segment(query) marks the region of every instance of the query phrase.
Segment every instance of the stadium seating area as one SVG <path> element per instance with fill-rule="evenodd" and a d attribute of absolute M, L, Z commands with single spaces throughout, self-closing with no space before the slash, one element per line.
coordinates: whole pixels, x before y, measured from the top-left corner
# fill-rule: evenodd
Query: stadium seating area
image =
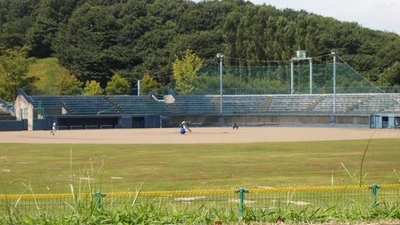
<path fill-rule="evenodd" d="M 195 112 L 198 114 L 213 114 L 217 113 L 217 109 L 219 104 L 219 97 L 208 96 L 202 95 L 183 95 L 181 96 L 177 96 L 175 97 L 175 101 L 174 103 L 170 103 L 168 104 L 171 109 L 172 113 L 181 114 L 189 113 L 193 113 Z"/>
<path fill-rule="evenodd" d="M 354 110 L 356 108 L 361 104 L 366 101 L 369 97 L 369 95 L 361 94 L 341 94 L 336 96 L 336 112 L 339 113 L 352 113 Z M 312 110 L 314 112 L 322 113 L 332 111 L 334 106 L 334 96 L 332 95 L 323 95 L 320 101 Z"/>
<path fill-rule="evenodd" d="M 15 120 L 14 111 L 14 106 L 10 103 L 7 102 L 2 99 L 0 99 L 0 120 Z"/>
<path fill-rule="evenodd" d="M 394 93 L 393 95 L 389 95 L 388 100 L 386 100 L 387 104 L 385 106 L 383 110 L 385 112 L 400 112 L 400 95 L 395 95 Z"/>
<path fill-rule="evenodd" d="M 15 117 L 9 113 L 4 111 L 0 110 L 0 120 L 15 120 Z"/>
<path fill-rule="evenodd" d="M 0 98 L 0 113 L 5 114 L 10 114 L 10 115 L 15 113 L 14 110 L 14 105 L 5 101 L 4 100 Z"/>
<path fill-rule="evenodd" d="M 114 113 L 118 113 L 118 112 L 114 106 L 109 102 L 108 102 L 104 96 L 93 96 L 84 98 L 78 97 L 80 96 L 76 96 L 74 97 L 70 97 L 62 100 L 63 104 L 67 107 L 69 113 L 72 114 L 101 114 Z"/>
<path fill-rule="evenodd" d="M 87 114 L 112 113 L 118 113 L 112 104 L 107 101 L 105 96 L 30 96 L 33 106 L 36 107 L 48 108 L 63 107 L 67 110 L 68 114 L 80 114 L 78 115 Z"/>
<path fill-rule="evenodd" d="M 164 114 L 170 112 L 169 108 L 162 102 L 155 99 L 151 96 L 141 96 L 127 95 L 122 96 L 110 96 L 108 97 L 115 107 L 118 108 L 121 113 L 130 114 Z"/>
<path fill-rule="evenodd" d="M 366 98 L 355 107 L 353 108 L 353 112 L 358 113 L 369 112 L 373 113 L 374 112 L 383 112 L 385 108 L 393 103 L 393 97 L 389 94 L 372 94 L 370 95 L 366 95 Z"/>
<path fill-rule="evenodd" d="M 263 95 L 230 95 L 226 96 L 223 96 L 223 112 L 229 114 L 256 114 L 265 113 L 266 111 L 266 104 L 267 96 Z"/>
<path fill-rule="evenodd" d="M 189 95 L 175 96 L 174 101 L 169 103 L 155 99 L 153 96 L 129 96 L 122 96 L 26 96 L 31 103 L 36 108 L 40 107 L 45 108 L 63 107 L 68 114 L 80 114 L 84 115 L 93 114 L 150 114 L 154 115 L 177 114 L 220 114 L 220 95 Z M 227 95 L 223 96 L 223 114 L 254 114 L 277 113 L 315 113 L 320 114 L 332 112 L 334 103 L 332 94 L 315 95 L 307 94 L 298 94 L 294 95 Z M 385 112 L 396 113 L 400 112 L 400 94 L 336 94 L 336 112 L 350 114 L 369 114 L 379 112 Z"/>
<path fill-rule="evenodd" d="M 268 109 L 268 112 L 275 113 L 292 113 L 305 112 L 310 111 L 310 110 L 314 105 L 316 100 L 317 102 L 318 100 L 319 95 L 278 95 L 272 97 L 271 103 Z"/>

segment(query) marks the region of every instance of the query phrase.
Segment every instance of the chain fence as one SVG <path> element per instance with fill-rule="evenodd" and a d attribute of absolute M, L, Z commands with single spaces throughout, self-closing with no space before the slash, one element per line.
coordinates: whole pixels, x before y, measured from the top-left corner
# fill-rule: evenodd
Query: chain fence
<path fill-rule="evenodd" d="M 92 193 L 64 194 L 6 194 L 0 195 L 0 213 L 5 213 L 11 210 L 17 211 L 22 214 L 28 214 L 37 212 L 70 213 L 80 206 L 86 206 L 91 205 L 95 207 L 107 210 L 119 209 L 123 207 L 133 207 L 139 204 L 154 204 L 177 208 L 191 209 L 195 210 L 201 207 L 228 210 L 236 210 L 240 215 L 245 207 L 255 209 L 277 209 L 291 208 L 300 210 L 305 207 L 328 209 L 332 207 L 378 207 L 383 204 L 399 205 L 400 201 L 400 184 L 390 184 L 380 185 L 372 184 L 374 185 L 330 186 L 272 188 L 268 187 L 250 188 L 206 190 L 155 191 L 119 192 L 112 192 L 108 193 L 97 191 Z"/>

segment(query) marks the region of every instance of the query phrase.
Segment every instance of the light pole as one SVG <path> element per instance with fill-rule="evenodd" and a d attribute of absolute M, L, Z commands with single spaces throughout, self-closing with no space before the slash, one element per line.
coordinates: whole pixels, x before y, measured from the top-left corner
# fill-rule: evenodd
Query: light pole
<path fill-rule="evenodd" d="M 336 59 L 337 53 L 336 51 L 332 51 L 331 53 L 333 56 L 333 110 L 332 121 L 330 122 L 335 123 L 336 121 Z"/>
<path fill-rule="evenodd" d="M 220 59 L 220 112 L 221 116 L 223 113 L 223 106 L 222 102 L 223 104 L 222 95 L 223 95 L 222 92 L 223 91 L 222 88 L 223 84 L 222 73 L 222 64 L 224 56 L 222 53 L 217 53 L 216 57 Z"/>

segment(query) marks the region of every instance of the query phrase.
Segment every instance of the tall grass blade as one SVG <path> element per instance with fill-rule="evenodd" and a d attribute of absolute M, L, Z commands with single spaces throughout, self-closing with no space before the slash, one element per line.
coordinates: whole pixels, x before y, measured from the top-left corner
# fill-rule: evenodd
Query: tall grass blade
<path fill-rule="evenodd" d="M 39 205 L 35 196 L 32 188 L 30 182 L 27 186 L 25 183 L 22 183 L 25 187 L 33 196 L 34 203 L 37 211 L 38 213 L 39 215 L 40 213 L 40 209 Z"/>
<path fill-rule="evenodd" d="M 131 205 L 132 206 L 134 206 L 135 205 L 138 198 L 140 194 L 142 187 L 144 183 L 145 182 L 142 182 L 138 189 L 137 188 L 136 193 Z"/>
<path fill-rule="evenodd" d="M 351 175 L 349 171 L 343 163 L 342 161 L 341 164 L 344 169 L 351 179 L 353 181 L 355 181 L 354 176 L 356 175 Z"/>
<path fill-rule="evenodd" d="M 368 141 L 365 149 L 364 152 L 361 162 L 360 167 L 359 181 L 359 185 L 361 188 L 363 181 L 363 166 L 366 154 L 370 144 L 374 135 L 375 131 L 374 131 Z"/>

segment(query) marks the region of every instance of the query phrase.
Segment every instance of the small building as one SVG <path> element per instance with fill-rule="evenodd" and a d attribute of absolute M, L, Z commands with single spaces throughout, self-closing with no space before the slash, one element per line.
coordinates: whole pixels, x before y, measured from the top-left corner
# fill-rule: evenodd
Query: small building
<path fill-rule="evenodd" d="M 370 115 L 370 128 L 374 128 L 378 129 L 385 128 L 390 128 L 399 129 L 400 127 L 400 114 L 394 114 L 376 113 L 378 114 L 374 114 Z"/>

